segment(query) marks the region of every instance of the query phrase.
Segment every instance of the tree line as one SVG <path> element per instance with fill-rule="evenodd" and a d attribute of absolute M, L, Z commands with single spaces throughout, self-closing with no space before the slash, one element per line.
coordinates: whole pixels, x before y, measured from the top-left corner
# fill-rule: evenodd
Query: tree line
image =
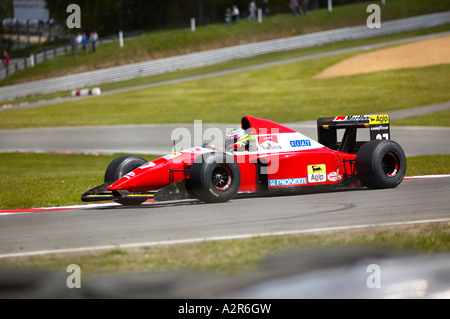
<path fill-rule="evenodd" d="M 115 34 L 119 31 L 129 32 L 137 30 L 155 30 L 184 27 L 189 26 L 191 18 L 195 18 L 197 26 L 223 22 L 226 8 L 236 4 L 239 8 L 242 16 L 248 16 L 248 7 L 250 0 L 150 0 L 75 0 L 46 0 L 51 17 L 58 23 L 64 25 L 69 14 L 66 10 L 69 4 L 75 3 L 79 5 L 81 10 L 81 21 L 83 30 L 95 30 L 104 35 Z M 269 0 L 269 11 L 271 15 L 289 12 L 289 0 Z M 309 0 L 310 10 L 327 7 L 328 0 Z M 351 3 L 363 2 L 363 0 L 333 0 L 333 5 L 341 5 Z M 257 7 L 262 7 L 263 0 L 256 0 Z"/>

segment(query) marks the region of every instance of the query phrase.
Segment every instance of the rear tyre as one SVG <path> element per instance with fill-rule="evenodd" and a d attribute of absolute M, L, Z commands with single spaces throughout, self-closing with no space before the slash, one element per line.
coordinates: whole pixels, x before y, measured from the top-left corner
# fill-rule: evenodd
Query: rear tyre
<path fill-rule="evenodd" d="M 202 155 L 195 161 L 191 167 L 189 177 L 186 181 L 186 189 L 191 196 L 197 198 L 206 203 L 216 203 L 229 201 L 236 195 L 240 187 L 241 177 L 239 166 L 236 162 L 233 157 L 225 153 L 215 153 L 213 152 Z"/>
<path fill-rule="evenodd" d="M 117 158 L 112 161 L 107 168 L 105 173 L 104 182 L 114 182 L 121 178 L 128 173 L 142 165 L 149 162 L 143 158 L 137 156 L 129 155 L 125 155 Z M 114 201 L 126 206 L 133 206 L 142 204 L 146 199 L 123 198 Z M 126 191 L 119 191 L 119 195 L 126 195 L 130 193 Z"/>
<path fill-rule="evenodd" d="M 375 140 L 364 143 L 357 154 L 356 161 L 356 167 L 357 173 L 363 185 L 369 188 L 379 189 L 386 188 L 393 188 L 398 186 L 402 181 L 406 172 L 406 158 L 403 149 L 396 142 L 389 140 Z"/>

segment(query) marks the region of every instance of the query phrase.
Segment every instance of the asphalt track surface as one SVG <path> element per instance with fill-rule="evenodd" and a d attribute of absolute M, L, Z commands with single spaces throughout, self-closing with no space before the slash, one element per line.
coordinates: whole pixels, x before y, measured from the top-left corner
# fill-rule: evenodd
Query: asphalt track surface
<path fill-rule="evenodd" d="M 221 137 L 213 136 L 208 136 L 208 129 L 217 128 L 223 139 L 228 129 L 239 127 L 241 123 L 233 123 L 227 124 L 189 123 L 185 124 L 102 126 L 44 128 L 28 129 L 0 130 L 0 152 L 18 151 L 23 152 L 56 152 L 93 154 L 104 153 L 120 153 L 164 155 L 173 151 L 174 140 L 176 150 L 200 145 L 204 142 L 209 142 Z M 391 139 L 399 143 L 403 148 L 407 156 L 450 154 L 450 127 L 409 127 L 391 126 Z M 438 111 L 450 108 L 450 102 L 446 102 L 409 110 L 389 112 L 391 119 L 396 119 Z M 285 123 L 285 125 L 313 139 L 317 140 L 317 127 L 314 121 L 309 122 Z M 357 137 L 361 140 L 368 139 L 368 130 Z M 331 114 L 331 116 L 340 114 Z"/>
<path fill-rule="evenodd" d="M 385 190 L 369 190 L 365 189 L 312 194 L 234 199 L 227 203 L 215 204 L 206 204 L 195 201 L 182 201 L 156 204 L 148 202 L 138 207 L 126 207 L 118 205 L 106 205 L 94 208 L 25 213 L 0 214 L 0 257 L 10 257 L 31 254 L 57 252 L 71 252 L 100 249 L 105 249 L 185 243 L 266 235 L 298 234 L 315 231 L 324 231 L 374 227 L 378 225 L 395 225 L 439 221 L 450 221 L 448 210 L 450 187 L 450 176 L 445 177 L 405 180 L 398 188 Z"/>
<path fill-rule="evenodd" d="M 449 176 L 443 177 L 405 180 L 398 188 L 387 190 L 356 190 L 289 196 L 246 198 L 237 199 L 221 204 L 205 204 L 194 201 L 160 203 L 148 202 L 138 207 L 124 207 L 117 204 L 82 206 L 75 209 L 54 209 L 25 212 L 0 212 L 0 257 L 7 257 L 57 252 L 64 252 L 184 243 L 267 235 L 298 234 L 307 232 L 351 229 L 438 221 L 450 221 L 448 196 L 450 189 Z M 180 138 L 173 133 L 180 128 L 188 128 L 194 143 L 196 131 L 193 124 L 174 124 L 170 125 L 144 125 L 85 127 L 70 127 L 6 130 L 0 130 L 0 152 L 21 151 L 44 152 L 165 154 L 172 151 L 172 140 Z M 450 154 L 450 129 L 431 127 L 393 127 L 391 129 L 391 139 L 396 140 L 404 149 L 408 156 L 442 154 Z M 449 109 L 450 102 L 409 110 L 390 112 L 391 119 L 401 118 Z M 316 140 L 317 132 L 315 122 L 287 123 L 285 124 Z M 235 123 L 219 125 L 202 124 L 202 132 L 210 127 L 218 127 L 222 132 L 239 124 Z"/>

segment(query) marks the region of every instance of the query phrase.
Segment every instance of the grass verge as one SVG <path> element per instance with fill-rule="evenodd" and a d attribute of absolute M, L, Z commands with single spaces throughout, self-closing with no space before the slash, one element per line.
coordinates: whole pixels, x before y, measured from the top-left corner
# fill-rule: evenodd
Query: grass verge
<path fill-rule="evenodd" d="M 84 155 L 38 154 L 5 153 L 0 155 L 1 166 L 0 171 L 4 177 L 1 182 L 0 209 L 11 209 L 45 207 L 81 204 L 80 195 L 90 188 L 102 183 L 105 171 L 110 162 L 119 155 L 104 156 Z M 143 157 L 150 161 L 157 157 L 145 155 Z"/>
<path fill-rule="evenodd" d="M 450 110 L 442 111 L 430 114 L 415 116 L 399 120 L 392 121 L 392 125 L 411 126 L 433 126 L 450 127 Z"/>
<path fill-rule="evenodd" d="M 261 68 L 197 80 L 130 91 L 31 108 L 2 111 L 1 129 L 38 127 L 165 123 L 190 123 L 200 118 L 205 122 L 214 123 L 230 123 L 239 122 L 243 113 L 280 122 L 287 122 L 313 120 L 318 117 L 342 114 L 369 114 L 387 111 L 412 108 L 450 100 L 448 85 L 450 81 L 450 65 L 441 65 L 419 68 L 397 70 L 326 79 L 312 79 L 312 77 L 329 66 L 358 53 L 348 53 L 334 56 Z"/>
<path fill-rule="evenodd" d="M 84 280 L 101 275 L 136 273 L 167 272 L 192 273 L 211 273 L 231 276 L 251 274 L 259 271 L 267 259 L 281 254 L 314 249 L 364 249 L 370 254 L 371 250 L 384 250 L 391 253 L 429 254 L 446 252 L 450 251 L 450 229 L 448 223 L 430 223 L 421 225 L 379 228 L 375 227 L 362 230 L 354 230 L 308 234 L 292 236 L 277 236 L 257 237 L 241 240 L 212 241 L 195 244 L 137 248 L 65 254 L 51 254 L 43 256 L 33 256 L 9 258 L 3 258 L 0 264 L 0 269 L 47 270 L 65 273 L 68 265 L 75 264 L 80 266 Z"/>

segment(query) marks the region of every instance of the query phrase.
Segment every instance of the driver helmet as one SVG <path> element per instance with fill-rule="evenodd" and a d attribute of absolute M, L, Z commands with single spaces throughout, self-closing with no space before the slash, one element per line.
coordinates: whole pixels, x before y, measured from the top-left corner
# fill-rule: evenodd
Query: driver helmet
<path fill-rule="evenodd" d="M 248 150 L 249 142 L 249 136 L 247 132 L 245 130 L 236 128 L 238 129 L 234 129 L 227 133 L 227 134 L 225 142 L 225 150 L 228 151 L 235 151 L 240 152 Z"/>

